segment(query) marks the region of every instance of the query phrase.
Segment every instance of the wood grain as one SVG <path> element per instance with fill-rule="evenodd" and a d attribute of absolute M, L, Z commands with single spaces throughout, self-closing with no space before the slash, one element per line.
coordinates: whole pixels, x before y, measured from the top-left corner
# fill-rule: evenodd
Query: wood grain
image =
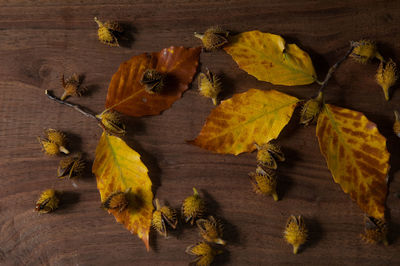
<path fill-rule="evenodd" d="M 99 113 L 104 107 L 108 84 L 119 63 L 141 53 L 158 51 L 171 45 L 198 46 L 200 41 L 192 36 L 194 31 L 203 31 L 211 25 L 220 25 L 235 32 L 255 30 L 280 34 L 310 53 L 321 79 L 329 68 L 347 49 L 349 41 L 369 38 L 377 41 L 382 52 L 399 63 L 400 55 L 399 31 L 400 17 L 400 1 L 266 1 L 262 0 L 190 1 L 89 1 L 59 1 L 0 0 L 0 265 L 185 265 L 192 259 L 184 253 L 185 247 L 199 240 L 197 230 L 187 227 L 168 239 L 152 235 L 152 250 L 147 252 L 141 240 L 131 234 L 100 208 L 100 198 L 94 178 L 89 171 L 75 189 L 70 182 L 56 180 L 57 159 L 43 156 L 36 138 L 48 127 L 66 131 L 71 139 L 70 148 L 74 151 L 84 151 L 89 161 L 93 161 L 93 155 L 102 130 L 94 122 L 69 108 L 51 101 L 43 94 L 46 88 L 61 96 L 61 74 L 85 74 L 84 84 L 90 89 L 89 96 L 70 100 Z M 213 105 L 209 100 L 199 96 L 195 86 L 161 116 L 126 119 L 129 133 L 126 139 L 129 145 L 142 154 L 144 163 L 148 166 L 157 197 L 177 208 L 195 185 L 206 198 L 211 212 L 226 220 L 225 235 L 229 243 L 226 253 L 217 259 L 217 265 L 400 265 L 400 198 L 395 196 L 400 190 L 400 140 L 392 134 L 393 109 L 400 110 L 400 92 L 395 90 L 391 102 L 386 102 L 381 91 L 374 81 L 377 64 L 361 65 L 347 60 L 339 69 L 327 88 L 327 102 L 364 112 L 388 139 L 388 147 L 391 154 L 390 191 L 387 199 L 388 213 L 391 218 L 390 246 L 370 246 L 362 243 L 359 236 L 363 229 L 363 213 L 334 182 L 319 151 L 314 127 L 301 128 L 291 123 L 280 139 L 288 161 L 280 165 L 279 193 L 282 200 L 275 202 L 270 198 L 262 198 L 253 193 L 246 173 L 255 169 L 255 153 L 237 156 L 217 155 L 185 143 L 196 137 Z M 259 81 L 240 70 L 229 56 L 221 51 L 201 54 L 202 67 L 224 75 L 225 98 L 251 88 L 276 89 L 301 98 L 312 97 L 318 85 L 290 87 L 275 86 Z M 290 246 L 283 241 L 282 232 L 289 214 L 303 214 L 311 231 L 310 240 L 299 255 L 292 255 Z M 107 47 L 97 41 L 94 15 L 103 20 L 114 19 L 122 21 L 129 30 L 121 48 Z M 61 209 L 49 215 L 39 215 L 32 210 L 40 191 L 50 187 L 64 191 Z"/>

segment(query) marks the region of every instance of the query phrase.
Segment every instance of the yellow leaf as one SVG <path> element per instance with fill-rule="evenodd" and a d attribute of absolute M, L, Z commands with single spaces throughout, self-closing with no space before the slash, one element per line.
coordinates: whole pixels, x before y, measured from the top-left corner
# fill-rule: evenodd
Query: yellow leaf
<path fill-rule="evenodd" d="M 378 219 L 384 219 L 385 202 L 387 191 L 387 175 L 389 168 L 389 154 L 386 147 L 386 139 L 379 132 L 376 125 L 367 119 L 362 113 L 332 105 L 326 104 L 318 119 L 316 131 L 321 151 L 333 176 L 335 182 L 340 184 L 344 192 L 350 194 L 350 196 L 368 215 Z"/>
<path fill-rule="evenodd" d="M 228 153 L 237 155 L 243 152 L 251 152 L 256 148 L 254 144 L 264 144 L 278 137 L 281 131 L 289 121 L 299 99 L 274 90 L 265 91 L 263 90 L 251 89 L 246 92 L 240 94 L 236 94 L 230 99 L 224 101 L 212 111 L 198 136 L 195 140 L 188 142 L 201 147 L 219 153 L 226 154 Z"/>
<path fill-rule="evenodd" d="M 143 240 L 148 251 L 149 249 L 149 232 L 151 224 L 153 206 L 152 202 L 153 196 L 151 188 L 152 184 L 147 172 L 149 172 L 145 165 L 141 162 L 139 154 L 131 148 L 121 139 L 103 132 L 97 147 L 92 171 L 96 176 L 98 189 L 100 193 L 102 202 L 106 200 L 108 196 L 117 191 L 123 192 L 128 191 L 127 195 L 128 207 L 122 211 L 110 209 L 108 212 L 114 215 L 117 221 L 123 224 L 131 233 L 136 234 Z"/>
<path fill-rule="evenodd" d="M 311 59 L 307 53 L 302 50 L 295 44 L 287 44 L 281 36 L 269 33 L 265 33 L 258 31 L 249 31 L 233 36 L 228 44 L 223 49 L 232 56 L 241 69 L 245 70 L 249 74 L 254 76 L 261 81 L 266 81 L 278 85 L 285 85 L 289 86 L 310 84 L 316 81 L 316 74 Z"/>

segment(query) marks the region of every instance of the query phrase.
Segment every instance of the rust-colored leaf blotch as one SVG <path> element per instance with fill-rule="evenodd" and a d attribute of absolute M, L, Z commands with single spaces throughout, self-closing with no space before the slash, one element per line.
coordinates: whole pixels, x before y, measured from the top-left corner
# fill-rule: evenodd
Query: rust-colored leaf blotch
<path fill-rule="evenodd" d="M 247 92 L 236 94 L 230 99 L 224 101 L 212 111 L 201 131 L 195 140 L 188 142 L 202 148 L 223 154 L 233 154 L 237 155 L 244 152 L 250 152 L 256 149 L 255 143 L 262 144 L 278 137 L 281 131 L 289 121 L 299 99 L 272 89 L 268 91 L 255 89 L 250 89 Z"/>
<path fill-rule="evenodd" d="M 149 54 L 146 53 L 133 57 L 129 60 L 121 64 L 118 70 L 113 76 L 109 85 L 106 103 L 106 108 L 113 109 L 127 115 L 138 117 L 148 115 L 156 115 L 171 107 L 172 104 L 181 97 L 182 93 L 187 90 L 197 69 L 201 47 L 193 48 L 175 47 L 174 46 Z M 144 72 L 149 69 L 154 69 L 162 74 L 166 75 L 164 89 L 159 93 L 149 94 L 145 89 L 145 84 L 140 83 Z"/>
<path fill-rule="evenodd" d="M 335 182 L 339 183 L 344 192 L 349 194 L 352 199 L 356 201 L 360 208 L 369 215 L 377 219 L 384 219 L 385 203 L 387 191 L 387 176 L 389 168 L 389 154 L 386 147 L 386 139 L 379 132 L 376 125 L 367 119 L 362 113 L 332 105 L 326 104 L 318 119 L 316 131 L 321 151 L 333 176 Z"/>

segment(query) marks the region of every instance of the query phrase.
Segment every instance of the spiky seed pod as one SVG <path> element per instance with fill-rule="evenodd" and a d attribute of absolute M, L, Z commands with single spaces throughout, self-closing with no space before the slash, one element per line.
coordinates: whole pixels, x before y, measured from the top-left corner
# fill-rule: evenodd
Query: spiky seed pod
<path fill-rule="evenodd" d="M 60 131 L 53 129 L 48 129 L 45 131 L 46 139 L 41 139 L 43 138 L 38 137 L 38 140 L 41 145 L 44 152 L 48 155 L 57 155 L 61 152 L 69 155 L 69 151 L 65 148 L 66 144 L 66 139 L 65 134 Z"/>
<path fill-rule="evenodd" d="M 204 240 L 208 242 L 223 245 L 227 244 L 225 243 L 227 242 L 222 239 L 223 233 L 223 229 L 222 224 L 218 221 L 212 216 L 209 216 L 208 219 L 200 219 L 196 221 L 196 223 L 200 231 L 200 236 L 202 236 Z"/>
<path fill-rule="evenodd" d="M 266 195 L 272 195 L 273 199 L 276 201 L 280 200 L 279 199 L 276 190 L 277 182 L 276 171 L 268 168 L 265 170 L 260 167 L 257 167 L 257 169 L 255 173 L 249 173 L 250 180 L 253 186 L 254 190 L 257 194 Z"/>
<path fill-rule="evenodd" d="M 395 134 L 399 137 L 400 137 L 400 114 L 396 111 L 394 111 L 395 119 L 395 121 L 393 125 L 393 130 Z"/>
<path fill-rule="evenodd" d="M 184 219 L 186 223 L 190 221 L 191 225 L 193 225 L 196 219 L 202 217 L 205 212 L 206 209 L 204 200 L 200 197 L 196 189 L 194 187 L 193 190 L 194 194 L 193 195 L 186 198 L 183 202 L 181 210 Z"/>
<path fill-rule="evenodd" d="M 367 40 L 361 40 L 357 42 L 352 42 L 352 44 L 354 48 L 350 56 L 356 60 L 356 61 L 364 64 L 373 59 L 374 58 L 376 58 L 384 62 L 383 58 L 378 51 L 376 45 L 373 41 Z"/>
<path fill-rule="evenodd" d="M 206 51 L 210 51 L 215 50 L 221 48 L 226 44 L 228 43 L 228 40 L 229 32 L 225 30 L 218 26 L 216 26 L 208 29 L 203 33 L 205 34 L 194 33 L 194 36 L 202 40 L 203 46 Z"/>
<path fill-rule="evenodd" d="M 123 30 L 121 26 L 116 22 L 112 21 L 108 21 L 104 23 L 100 22 L 95 16 L 94 21 L 97 23 L 98 27 L 98 37 L 99 41 L 107 45 L 115 47 L 118 47 L 119 45 L 118 41 L 115 34 L 117 32 L 122 32 Z"/>
<path fill-rule="evenodd" d="M 397 71 L 396 63 L 391 59 L 389 61 L 385 63 L 381 62 L 377 70 L 376 76 L 376 80 L 383 90 L 385 98 L 388 101 L 390 98 L 390 89 L 396 82 L 398 78 Z"/>
<path fill-rule="evenodd" d="M 82 81 L 79 76 L 75 73 L 71 76 L 71 77 L 65 80 L 64 75 L 62 75 L 62 79 L 61 79 L 64 92 L 60 99 L 63 100 L 70 96 L 82 96 L 82 94 L 86 91 L 86 87 L 85 87 L 81 85 Z"/>
<path fill-rule="evenodd" d="M 120 115 L 116 112 L 111 110 L 106 110 L 99 114 L 95 116 L 100 119 L 101 123 L 99 125 L 108 133 L 112 135 L 121 136 L 125 135 L 126 131 L 125 130 L 125 125 L 122 123 Z"/>
<path fill-rule="evenodd" d="M 301 111 L 300 124 L 307 126 L 311 124 L 315 124 L 317 121 L 322 108 L 323 98 L 323 94 L 324 93 L 320 92 L 319 93 L 316 97 L 309 100 L 305 102 Z"/>
<path fill-rule="evenodd" d="M 291 244 L 293 247 L 293 254 L 297 254 L 299 247 L 306 242 L 308 235 L 308 231 L 305 224 L 303 217 L 301 215 L 297 216 L 291 215 L 288 220 L 286 226 L 286 228 L 284 232 L 284 238 L 286 239 L 287 243 Z"/>
<path fill-rule="evenodd" d="M 39 212 L 40 213 L 48 213 L 53 211 L 58 208 L 59 203 L 58 192 L 53 189 L 48 189 L 44 191 L 43 191 L 40 196 L 36 203 L 36 205 L 35 210 Z"/>
<path fill-rule="evenodd" d="M 130 188 L 124 192 L 120 191 L 116 191 L 110 194 L 102 204 L 101 207 L 108 210 L 117 210 L 120 212 L 124 211 L 128 206 L 129 202 L 127 198 L 127 194 L 129 193 L 131 189 Z"/>
<path fill-rule="evenodd" d="M 167 223 L 171 228 L 176 229 L 177 223 L 177 219 L 175 210 L 167 206 L 165 206 L 161 207 L 159 203 L 158 199 L 155 199 L 156 206 L 156 210 L 153 212 L 152 221 L 152 225 L 155 230 L 159 233 L 165 237 L 167 237 L 167 225 L 166 227 Z"/>
<path fill-rule="evenodd" d="M 197 266 L 207 266 L 211 265 L 212 261 L 213 261 L 215 256 L 222 253 L 222 251 L 213 249 L 210 245 L 204 242 L 201 242 L 194 245 L 188 246 L 186 249 L 186 253 L 190 255 L 194 255 L 198 257 L 193 261 L 194 264 L 195 262 Z"/>
<path fill-rule="evenodd" d="M 364 234 L 361 235 L 361 238 L 367 243 L 371 244 L 384 243 L 382 244 L 387 245 L 389 244 L 387 238 L 388 230 L 388 226 L 386 222 L 375 218 L 366 216 L 365 219 L 365 230 Z"/>
<path fill-rule="evenodd" d="M 68 179 L 75 178 L 79 178 L 82 174 L 85 168 L 86 163 L 81 154 L 76 154 L 76 155 L 65 158 L 60 161 L 57 171 L 58 175 L 57 177 L 61 179 L 67 178 Z"/>
<path fill-rule="evenodd" d="M 145 91 L 149 93 L 149 94 L 160 93 L 163 89 L 165 85 L 165 83 L 166 75 L 157 71 L 158 70 L 152 69 L 148 69 L 144 71 L 141 81 L 140 81 L 143 86 L 144 84 Z"/>
<path fill-rule="evenodd" d="M 277 165 L 276 160 L 281 161 L 281 162 L 285 160 L 285 158 L 280 146 L 277 143 L 270 142 L 261 145 L 255 144 L 258 150 L 257 155 L 257 163 L 267 168 L 273 169 L 277 169 Z"/>
<path fill-rule="evenodd" d="M 211 98 L 214 105 L 217 105 L 217 97 L 221 90 L 221 85 L 220 78 L 216 75 L 212 73 L 207 69 L 206 73 L 201 73 L 199 74 L 198 83 L 198 88 L 201 95 L 205 97 Z"/>

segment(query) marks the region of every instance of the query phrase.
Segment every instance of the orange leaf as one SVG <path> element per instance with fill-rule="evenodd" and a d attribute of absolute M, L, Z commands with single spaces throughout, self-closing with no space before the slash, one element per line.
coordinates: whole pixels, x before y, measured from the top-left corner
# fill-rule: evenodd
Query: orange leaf
<path fill-rule="evenodd" d="M 289 121 L 299 99 L 274 90 L 265 91 L 263 90 L 251 89 L 246 92 L 240 94 L 236 94 L 230 99 L 224 101 L 212 111 L 198 136 L 195 140 L 188 142 L 201 147 L 219 153 L 225 154 L 228 153 L 237 155 L 243 152 L 251 152 L 256 148 L 254 144 L 263 144 L 278 137 L 281 131 Z"/>
<path fill-rule="evenodd" d="M 153 196 L 151 188 L 152 184 L 150 179 L 147 173 L 148 171 L 145 165 L 141 162 L 139 154 L 131 148 L 121 139 L 103 132 L 97 147 L 95 155 L 95 160 L 91 171 L 96 175 L 97 185 L 103 203 L 113 192 L 124 192 L 130 190 L 127 194 L 128 207 L 121 212 L 117 209 L 109 209 L 108 212 L 114 215 L 117 221 L 123 224 L 131 233 L 136 234 L 142 239 L 149 251 L 149 232 L 152 218 L 153 204 L 152 205 Z"/>
<path fill-rule="evenodd" d="M 340 184 L 344 192 L 350 194 L 350 197 L 357 202 L 361 209 L 374 218 L 380 219 L 384 218 L 385 203 L 387 191 L 387 175 L 389 168 L 389 154 L 386 147 L 386 139 L 379 132 L 376 125 L 367 119 L 362 113 L 332 105 L 326 104 L 318 119 L 316 133 L 321 151 L 326 160 L 335 182 Z"/>
<path fill-rule="evenodd" d="M 148 115 L 156 115 L 169 108 L 175 101 L 181 97 L 183 92 L 187 90 L 197 69 L 201 47 L 193 48 L 176 47 L 172 46 L 151 54 L 145 53 L 131 58 L 131 59 L 121 64 L 118 70 L 113 76 L 109 86 L 106 102 L 106 108 L 115 110 L 128 115 L 138 117 Z M 167 75 L 165 86 L 160 94 L 150 94 L 145 91 L 144 87 L 140 82 L 146 69 L 155 69 L 159 72 Z"/>

